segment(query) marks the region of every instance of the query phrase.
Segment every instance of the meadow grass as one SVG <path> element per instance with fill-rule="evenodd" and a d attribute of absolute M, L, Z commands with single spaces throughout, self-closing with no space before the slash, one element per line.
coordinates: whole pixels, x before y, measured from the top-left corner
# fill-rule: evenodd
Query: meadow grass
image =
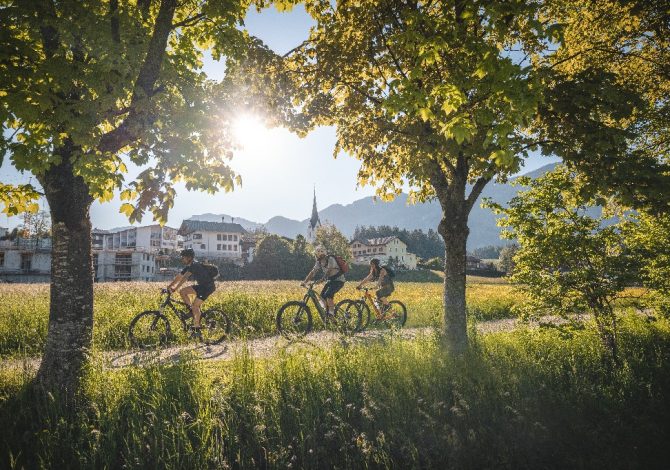
<path fill-rule="evenodd" d="M 390 335 L 384 340 L 366 345 L 343 344 L 329 349 L 286 350 L 271 359 L 255 360 L 243 354 L 228 362 L 200 362 L 187 357 L 176 363 L 110 371 L 94 360 L 84 386 L 87 406 L 77 413 L 63 406 L 54 398 L 37 398 L 29 388 L 30 372 L 13 371 L 0 374 L 0 422 L 4 437 L 0 450 L 0 467 L 53 468 L 566 468 L 667 468 L 670 427 L 670 324 L 664 319 L 651 324 L 641 317 L 628 314 L 621 326 L 621 367 L 611 370 L 596 335 L 588 328 L 566 338 L 557 330 L 526 330 L 473 337 L 471 351 L 460 361 L 449 357 L 430 334 L 415 340 L 403 340 Z"/>
<path fill-rule="evenodd" d="M 218 283 L 217 291 L 205 302 L 205 307 L 220 307 L 229 314 L 234 323 L 236 336 L 255 337 L 275 334 L 275 314 L 281 305 L 290 300 L 301 299 L 305 292 L 296 281 L 231 281 Z M 46 339 L 49 305 L 49 286 L 45 284 L 0 284 L 0 357 L 38 355 L 42 350 Z M 129 347 L 127 333 L 131 319 L 140 311 L 157 309 L 160 289 L 164 283 L 135 282 L 96 284 L 94 288 L 94 307 L 95 311 L 94 346 L 97 350 L 117 350 Z M 393 297 L 404 302 L 408 310 L 407 327 L 436 326 L 441 322 L 443 283 L 420 283 L 398 282 Z M 510 285 L 496 283 L 487 285 L 479 279 L 468 284 L 467 294 L 468 310 L 471 317 L 481 321 L 513 316 L 512 307 L 522 299 Z M 354 290 L 355 282 L 349 282 L 338 295 L 338 299 L 359 297 L 360 293 Z M 178 335 L 178 340 L 186 341 L 185 335 Z M 179 328 L 178 320 L 172 323 L 175 329 Z M 317 320 L 316 327 L 321 326 Z"/>

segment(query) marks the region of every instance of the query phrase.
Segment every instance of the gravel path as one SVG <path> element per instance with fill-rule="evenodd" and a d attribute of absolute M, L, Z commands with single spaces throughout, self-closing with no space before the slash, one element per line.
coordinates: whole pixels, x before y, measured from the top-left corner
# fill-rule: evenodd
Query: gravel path
<path fill-rule="evenodd" d="M 311 333 L 298 341 L 291 342 L 281 336 L 276 336 L 247 340 L 236 340 L 218 345 L 208 346 L 200 344 L 190 344 L 149 351 L 136 351 L 128 350 L 103 352 L 106 367 L 110 369 L 122 368 L 132 365 L 144 365 L 177 361 L 183 354 L 192 354 L 203 360 L 228 360 L 247 350 L 252 358 L 265 358 L 273 356 L 282 350 L 293 350 L 303 348 L 319 348 L 328 347 L 341 342 L 351 344 L 365 344 L 382 340 L 393 332 L 386 330 L 371 330 L 352 336 L 343 336 L 330 331 L 320 331 Z M 502 319 L 477 323 L 477 330 L 483 334 L 511 331 L 519 327 L 518 319 Z M 7 359 L 0 364 L 0 369 L 19 369 L 34 370 L 39 366 L 41 358 Z M 406 328 L 398 330 L 396 334 L 405 339 L 432 334 L 434 329 L 426 327 L 421 328 Z M 559 317 L 544 317 L 542 322 L 558 325 L 566 321 Z M 534 322 L 527 325 L 532 328 L 540 325 Z"/>

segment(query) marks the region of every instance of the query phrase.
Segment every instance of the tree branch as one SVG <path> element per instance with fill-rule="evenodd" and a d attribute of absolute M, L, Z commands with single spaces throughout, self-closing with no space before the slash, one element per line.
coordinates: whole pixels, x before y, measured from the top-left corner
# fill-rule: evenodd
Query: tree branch
<path fill-rule="evenodd" d="M 490 176 L 481 176 L 475 183 L 466 201 L 466 205 L 468 213 L 470 212 L 476 201 L 481 194 L 486 185 L 491 181 L 492 177 Z"/>
<path fill-rule="evenodd" d="M 110 18 L 111 36 L 113 41 L 117 44 L 121 42 L 120 33 L 120 26 L 118 8 L 118 0 L 110 0 L 109 9 Z"/>
<path fill-rule="evenodd" d="M 198 22 L 206 17 L 206 13 L 201 13 L 194 16 L 187 18 L 180 22 L 172 24 L 173 28 L 186 27 L 192 26 L 198 23 Z"/>
<path fill-rule="evenodd" d="M 136 139 L 142 130 L 152 125 L 157 117 L 146 111 L 138 111 L 139 104 L 151 99 L 156 93 L 155 84 L 158 79 L 167 44 L 168 37 L 172 29 L 172 21 L 176 8 L 176 0 L 162 0 L 152 36 L 150 40 L 147 53 L 137 78 L 130 104 L 131 111 L 125 120 L 118 127 L 102 136 L 98 149 L 103 152 L 115 153 Z"/>

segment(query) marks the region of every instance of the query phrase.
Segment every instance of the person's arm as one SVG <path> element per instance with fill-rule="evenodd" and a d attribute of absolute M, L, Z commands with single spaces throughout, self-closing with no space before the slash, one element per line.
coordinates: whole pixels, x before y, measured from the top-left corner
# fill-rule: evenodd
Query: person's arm
<path fill-rule="evenodd" d="M 189 271 L 184 274 L 179 273 L 168 287 L 169 291 L 174 292 L 180 288 L 182 284 L 183 284 L 187 281 L 191 274 Z"/>
<path fill-rule="evenodd" d="M 316 265 L 308 274 L 304 281 L 300 284 L 303 285 L 304 285 L 308 283 L 313 278 L 316 273 L 318 269 Z"/>
<path fill-rule="evenodd" d="M 361 281 L 357 287 L 357 289 L 360 289 L 365 284 L 368 282 L 369 282 L 374 278 L 374 274 L 373 269 L 371 269 L 368 275 Z"/>

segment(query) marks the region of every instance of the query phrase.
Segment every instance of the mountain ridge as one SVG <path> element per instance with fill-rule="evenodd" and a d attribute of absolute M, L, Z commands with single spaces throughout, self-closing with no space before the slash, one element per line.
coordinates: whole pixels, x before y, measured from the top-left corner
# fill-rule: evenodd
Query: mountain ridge
<path fill-rule="evenodd" d="M 425 230 L 436 229 L 441 216 L 441 206 L 435 201 L 407 205 L 408 194 L 402 193 L 391 202 L 383 202 L 374 197 L 366 197 L 345 205 L 335 203 L 318 212 L 322 223 L 332 223 L 346 236 L 351 238 L 357 225 L 371 226 L 388 225 L 410 230 L 417 229 Z M 496 217 L 490 210 L 480 207 L 481 199 L 488 198 L 505 205 L 519 190 L 511 185 L 517 176 L 506 183 L 491 183 L 487 185 L 470 213 L 468 225 L 470 229 L 468 244 L 469 250 L 488 245 L 501 245 L 506 242 L 500 239 L 500 229 L 496 224 Z M 297 220 L 278 215 L 271 218 L 265 223 L 254 222 L 240 217 L 233 217 L 227 214 L 217 214 L 208 213 L 190 216 L 190 220 L 195 220 L 236 222 L 251 231 L 264 227 L 270 233 L 292 238 L 299 234 L 306 235 L 309 218 Z M 554 169 L 557 163 L 552 163 L 522 175 L 534 178 Z"/>

